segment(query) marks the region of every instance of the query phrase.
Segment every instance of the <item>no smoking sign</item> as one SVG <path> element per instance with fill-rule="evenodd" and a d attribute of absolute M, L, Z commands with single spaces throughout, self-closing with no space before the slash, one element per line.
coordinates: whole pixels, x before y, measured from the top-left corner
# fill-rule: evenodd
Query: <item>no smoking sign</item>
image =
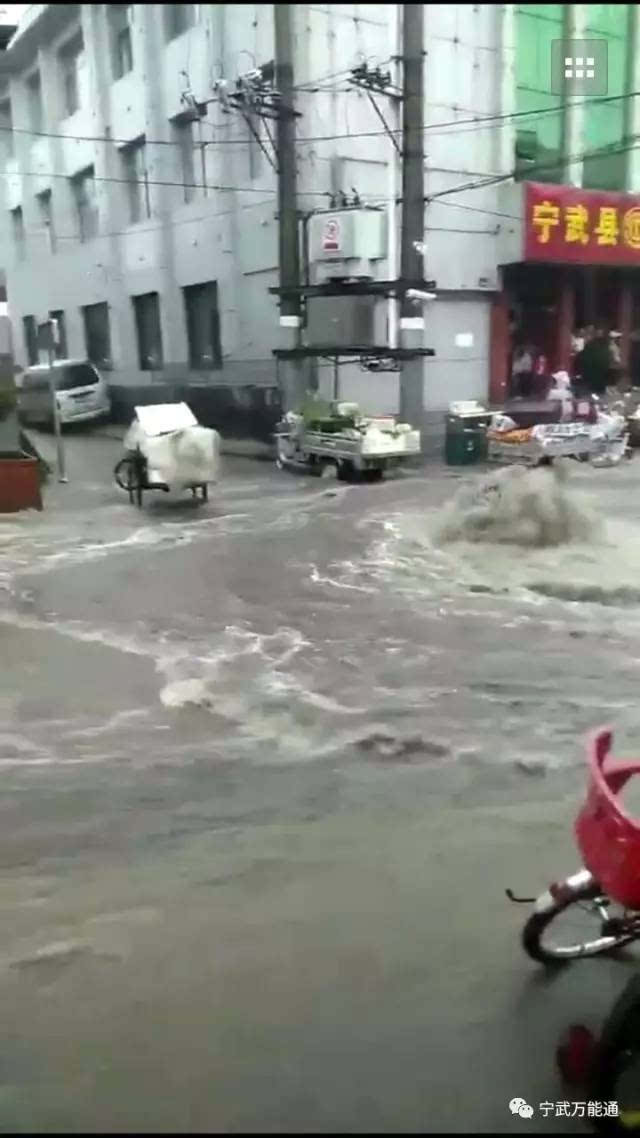
<path fill-rule="evenodd" d="M 322 247 L 324 252 L 340 252 L 341 246 L 341 224 L 339 218 L 333 217 L 326 220 L 324 227 L 322 238 Z"/>

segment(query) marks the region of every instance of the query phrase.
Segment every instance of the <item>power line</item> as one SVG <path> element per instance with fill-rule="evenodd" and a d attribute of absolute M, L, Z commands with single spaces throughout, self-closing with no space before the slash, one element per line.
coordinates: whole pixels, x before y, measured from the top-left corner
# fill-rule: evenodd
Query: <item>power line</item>
<path fill-rule="evenodd" d="M 451 194 L 465 192 L 477 189 L 485 188 L 522 177 L 523 172 L 527 175 L 543 173 L 550 170 L 555 171 L 560 164 L 566 165 L 572 162 L 578 162 L 593 158 L 605 158 L 625 153 L 638 148 L 640 140 L 637 135 L 633 141 L 628 143 L 621 140 L 621 144 L 614 144 L 610 147 L 581 152 L 541 163 L 523 170 L 515 169 L 505 174 L 489 176 L 481 180 L 464 184 L 431 194 L 425 199 L 429 202 L 438 201 L 442 198 Z"/>
<path fill-rule="evenodd" d="M 346 68 L 341 71 L 328 74 L 295 86 L 293 89 L 296 93 L 309 93 L 310 88 L 318 84 L 328 83 L 334 80 L 342 81 L 351 74 L 351 68 Z"/>
<path fill-rule="evenodd" d="M 136 227 L 135 232 L 131 229 L 97 232 L 92 240 L 131 236 L 133 232 L 137 234 L 159 231 L 167 225 L 173 228 L 185 225 L 207 222 L 215 222 L 220 218 L 234 214 L 235 210 L 224 210 L 214 214 L 206 214 L 175 220 L 170 218 L 152 225 Z M 60 234 L 53 230 L 52 237 L 54 244 L 59 241 L 81 241 L 80 234 Z M 33 228 L 28 227 L 24 231 L 27 236 L 41 236 L 47 231 L 45 227 Z M 243 207 L 244 210 L 256 208 L 261 205 L 272 204 L 266 200 Z"/>
<path fill-rule="evenodd" d="M 540 107 L 526 110 L 444 121 L 425 125 L 423 130 L 436 136 L 439 131 L 452 134 L 461 133 L 471 133 L 494 123 L 508 123 L 515 120 L 557 114 L 568 108 L 609 104 L 640 96 L 640 90 L 621 95 L 588 97 L 584 99 L 563 102 L 554 107 Z M 119 146 L 131 145 L 131 138 L 117 138 L 110 135 L 79 135 L 0 125 L 0 132 L 72 141 L 110 143 Z M 298 137 L 295 141 L 298 145 L 310 143 L 335 141 L 362 138 L 377 138 L 389 134 L 401 134 L 401 128 L 389 131 L 377 130 Z M 227 146 L 232 145 L 247 146 L 247 138 L 212 138 L 203 143 L 193 142 L 193 148 L 197 150 L 204 146 Z M 145 145 L 180 147 L 182 142 L 172 139 L 145 139 Z M 220 124 L 207 123 L 213 129 L 220 129 Z M 470 126 L 470 131 L 461 131 L 456 128 Z M 345 88 L 341 93 L 348 93 L 356 88 Z"/>
<path fill-rule="evenodd" d="M 178 181 L 166 179 L 129 179 L 103 175 L 91 175 L 91 181 L 143 187 L 152 186 L 183 189 L 188 188 L 225 192 L 268 194 L 276 194 L 277 189 Z M 425 196 L 425 202 L 436 202 L 449 195 L 485 188 L 518 178 L 523 171 L 515 169 L 505 174 L 489 175 L 479 180 L 458 185 Z M 639 139 L 633 142 L 570 155 L 562 159 L 563 163 L 582 161 L 589 158 L 607 157 L 624 153 L 639 147 Z M 64 173 L 40 170 L 36 171 L 21 171 L 18 176 L 43 179 L 54 178 L 69 180 L 72 176 Z M 524 172 L 529 175 L 556 169 L 559 163 L 557 159 L 527 168 Z M 329 190 L 300 190 L 300 196 L 310 196 L 327 198 L 331 196 Z M 387 197 L 374 195 L 369 200 L 383 203 L 389 201 Z"/>
<path fill-rule="evenodd" d="M 593 96 L 578 100 L 566 101 L 559 103 L 554 107 L 539 107 L 528 110 L 508 112 L 492 115 L 453 120 L 428 125 L 424 128 L 430 132 L 451 127 L 464 126 L 472 124 L 475 129 L 482 129 L 484 125 L 496 122 L 507 122 L 533 116 L 538 117 L 549 114 L 555 114 L 569 108 L 606 104 L 621 101 L 640 96 L 640 91 L 633 91 L 621 95 L 609 96 Z M 458 131 L 451 131 L 452 135 Z"/>
<path fill-rule="evenodd" d="M 464 203 L 454 202 L 432 195 L 425 199 L 426 203 L 485 215 L 507 220 L 522 222 L 523 216 Z M 226 210 L 213 214 L 206 214 L 177 220 L 169 219 L 163 222 L 134 229 L 136 234 L 158 231 L 168 224 L 171 228 L 208 221 L 215 221 L 219 218 L 231 214 L 234 210 Z M 103 232 L 97 232 L 94 239 L 101 239 L 130 236 L 133 231 L 129 229 Z M 79 234 L 59 234 L 54 231 L 53 236 L 54 241 L 80 241 Z M 44 228 L 27 228 L 25 232 L 27 236 L 40 236 L 45 232 Z M 385 197 L 364 195 L 368 202 L 387 203 L 390 199 Z M 476 184 L 476 189 L 488 184 L 495 184 L 495 180 Z M 619 153 L 636 148 L 630 145 L 615 152 Z M 511 179 L 514 174 L 499 176 L 501 180 Z M 270 204 L 266 199 L 255 204 L 256 206 Z M 448 192 L 463 192 L 459 187 Z M 330 191 L 325 191 L 323 196 L 330 197 Z M 304 196 L 308 191 L 300 191 L 300 195 Z M 473 189 L 474 185 L 469 185 L 465 189 Z M 46 177 L 41 171 L 39 176 Z M 242 208 L 254 208 L 254 205 Z M 315 191 L 318 195 L 322 191 Z M 396 199 L 399 203 L 403 199 Z M 598 151 L 596 156 L 602 153 Z"/>
<path fill-rule="evenodd" d="M 511 214 L 501 211 L 492 210 L 484 207 L 474 206 L 442 200 L 438 200 L 435 204 L 490 216 L 522 222 L 523 218 L 522 215 Z"/>
<path fill-rule="evenodd" d="M 346 68 L 343 70 L 323 75 L 294 86 L 293 90 L 297 92 L 299 91 L 304 93 L 309 86 L 350 75 L 354 68 Z M 376 54 L 371 54 L 360 61 L 360 65 L 377 59 Z M 378 64 L 381 66 L 391 61 L 392 57 L 390 56 L 383 60 Z"/>
<path fill-rule="evenodd" d="M 100 176 L 91 174 L 89 179 L 96 182 L 114 183 L 132 186 L 156 186 L 182 188 L 190 188 L 223 192 L 275 194 L 277 189 L 242 186 L 229 186 L 190 182 L 154 179 L 126 179 L 109 176 Z M 21 171 L 18 176 L 23 177 L 33 177 L 42 179 L 57 178 L 72 180 L 73 176 L 66 174 L 40 170 L 35 172 L 29 171 Z M 329 191 L 307 190 L 305 194 L 314 196 L 330 197 Z"/>

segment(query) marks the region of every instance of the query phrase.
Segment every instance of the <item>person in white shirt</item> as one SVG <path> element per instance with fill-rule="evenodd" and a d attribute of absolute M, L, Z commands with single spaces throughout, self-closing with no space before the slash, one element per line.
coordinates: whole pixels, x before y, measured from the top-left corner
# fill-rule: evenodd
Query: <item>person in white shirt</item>
<path fill-rule="evenodd" d="M 529 344 L 515 346 L 511 371 L 511 381 L 512 395 L 521 397 L 529 394 L 531 385 L 534 362 L 533 350 Z"/>

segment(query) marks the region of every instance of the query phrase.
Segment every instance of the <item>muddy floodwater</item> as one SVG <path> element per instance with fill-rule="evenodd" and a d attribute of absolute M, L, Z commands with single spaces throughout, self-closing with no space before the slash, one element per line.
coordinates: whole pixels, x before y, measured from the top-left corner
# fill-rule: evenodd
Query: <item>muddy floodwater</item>
<path fill-rule="evenodd" d="M 597 1022 L 625 980 L 624 965 L 599 960 L 566 972 L 553 989 L 540 984 L 517 943 L 524 912 L 505 903 L 504 886 L 535 893 L 577 865 L 570 827 L 584 788 L 584 733 L 603 723 L 614 724 L 617 749 L 633 758 L 640 743 L 640 466 L 596 470 L 574 464 L 567 482 L 539 472 L 497 511 L 478 474 L 437 470 L 366 486 L 335 485 L 278 472 L 271 465 L 228 459 L 222 484 L 203 507 L 158 495 L 139 513 L 109 484 L 119 446 L 110 439 L 79 435 L 69 440 L 70 486 L 51 485 L 44 514 L 0 519 L 0 772 L 2 776 L 0 981 L 7 1031 L 0 1052 L 1 1129 L 376 1130 L 518 1131 L 507 1102 L 517 1093 L 534 1102 L 563 1097 L 552 1061 L 558 1033 L 586 1008 Z"/>

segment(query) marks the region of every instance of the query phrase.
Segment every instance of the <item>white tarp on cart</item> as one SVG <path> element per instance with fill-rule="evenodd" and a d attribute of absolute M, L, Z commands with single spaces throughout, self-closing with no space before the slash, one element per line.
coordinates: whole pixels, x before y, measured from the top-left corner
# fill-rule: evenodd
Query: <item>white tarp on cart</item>
<path fill-rule="evenodd" d="M 135 406 L 136 419 L 147 437 L 154 437 L 191 427 L 198 426 L 198 421 L 189 407 L 185 402 L 171 404 L 159 404 L 147 406 Z"/>
<path fill-rule="evenodd" d="M 173 489 L 180 489 L 190 486 L 216 482 L 219 476 L 220 458 L 220 438 L 217 431 L 200 426 L 189 407 L 184 403 L 174 404 L 163 404 L 135 408 L 136 416 L 125 437 L 124 445 L 127 450 L 139 449 L 147 461 L 147 481 L 151 484 L 164 484 Z"/>

